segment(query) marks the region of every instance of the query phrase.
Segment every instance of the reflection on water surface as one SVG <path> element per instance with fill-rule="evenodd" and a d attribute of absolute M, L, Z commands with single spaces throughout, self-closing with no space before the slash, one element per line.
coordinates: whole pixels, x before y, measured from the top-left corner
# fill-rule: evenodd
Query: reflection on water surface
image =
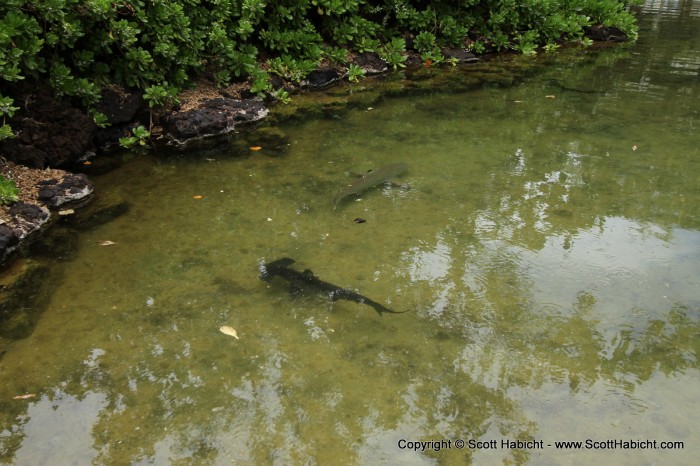
<path fill-rule="evenodd" d="M 454 464 L 463 463 L 600 464 L 696 464 L 698 456 L 697 407 L 700 304 L 700 169 L 697 143 L 698 99 L 697 7 L 689 18 L 651 13 L 643 18 L 639 44 L 582 53 L 579 59 L 544 57 L 547 67 L 524 78 L 491 81 L 466 93 L 422 92 L 409 98 L 383 98 L 357 110 L 330 110 L 325 118 L 281 124 L 290 145 L 283 150 L 242 155 L 233 144 L 202 155 L 138 156 L 110 174 L 97 178 L 97 205 L 109 206 L 115 219 L 79 218 L 55 231 L 76 249 L 55 248 L 34 254 L 33 261 L 51 263 L 43 286 L 23 310 L 25 334 L 5 335 L 5 353 L 0 360 L 0 458 L 7 464 Z M 329 283 L 357 291 L 403 314 L 378 316 L 370 307 L 309 293 L 290 296 L 286 282 L 258 280 L 259 264 L 287 256 Z M 400 182 L 411 189 L 381 186 L 333 210 L 332 196 L 357 173 L 399 161 L 409 165 Z M 557 450 L 554 441 L 656 440 L 685 442 L 683 450 Z M 498 447 L 417 452 L 399 448 L 399 441 L 465 440 Z M 501 440 L 543 440 L 543 449 L 502 449 Z M 492 69 L 487 64 L 465 72 L 445 70 L 456 84 Z M 236 328 L 240 341 L 218 332 L 222 324 Z"/>

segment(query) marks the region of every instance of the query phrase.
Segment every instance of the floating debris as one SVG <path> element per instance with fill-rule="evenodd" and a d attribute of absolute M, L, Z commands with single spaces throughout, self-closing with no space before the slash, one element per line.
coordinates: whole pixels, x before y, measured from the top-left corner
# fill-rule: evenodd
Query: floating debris
<path fill-rule="evenodd" d="M 74 209 L 67 209 L 63 210 L 60 210 L 58 213 L 59 216 L 64 216 L 71 215 L 75 213 Z"/>
<path fill-rule="evenodd" d="M 107 240 L 100 240 L 102 241 L 98 241 L 98 245 L 103 246 L 105 246 L 116 245 L 117 243 L 113 241 Z"/>
<path fill-rule="evenodd" d="M 258 151 L 262 150 L 262 147 L 260 146 L 254 146 L 250 147 L 250 150 L 253 151 Z"/>
<path fill-rule="evenodd" d="M 220 330 L 220 332 L 226 335 L 232 336 L 238 340 L 239 338 L 235 329 L 229 326 L 221 326 L 219 330 Z"/>
<path fill-rule="evenodd" d="M 200 195 L 194 195 L 193 198 L 199 200 L 199 199 L 203 199 L 204 196 Z"/>
<path fill-rule="evenodd" d="M 359 224 L 361 223 L 365 223 L 366 221 L 366 219 L 358 217 L 354 219 L 354 222 Z"/>
<path fill-rule="evenodd" d="M 545 98 L 550 99 L 554 99 L 557 97 L 554 95 L 546 95 Z"/>
<path fill-rule="evenodd" d="M 635 151 L 639 148 L 638 147 L 637 145 L 633 145 L 632 148 L 633 151 Z"/>
<path fill-rule="evenodd" d="M 14 400 L 22 400 L 34 398 L 37 396 L 35 393 L 29 393 L 31 394 L 18 395 L 13 397 Z"/>

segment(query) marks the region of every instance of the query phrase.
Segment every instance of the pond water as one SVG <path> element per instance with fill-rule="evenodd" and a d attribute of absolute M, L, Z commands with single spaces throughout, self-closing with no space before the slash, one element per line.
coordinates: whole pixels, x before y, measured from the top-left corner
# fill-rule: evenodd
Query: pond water
<path fill-rule="evenodd" d="M 48 273 L 25 310 L 32 329 L 8 343 L 0 360 L 0 461 L 6 464 L 501 464 L 697 464 L 700 457 L 698 352 L 700 337 L 700 5 L 689 2 L 649 2 L 640 18 L 640 40 L 634 44 L 529 58 L 516 56 L 463 69 L 421 70 L 411 85 L 395 76 L 384 83 L 331 90 L 330 94 L 350 96 L 351 106 L 321 105 L 321 117 L 283 120 L 267 132 L 284 137 L 232 141 L 203 153 L 137 155 L 106 175 L 92 176 L 98 188 L 94 206 L 120 205 L 122 214 L 106 222 L 89 222 L 90 207 L 58 227 L 31 259 L 51 263 Z M 378 315 L 371 306 L 308 291 L 293 294 L 285 280 L 260 281 L 261 264 L 285 257 L 294 258 L 293 271 L 311 270 L 321 280 L 356 291 L 401 314 Z M 400 162 L 409 167 L 396 181 L 333 205 L 334 193 L 353 180 L 352 174 Z M 221 325 L 235 327 L 239 339 L 220 333 Z M 558 446 L 563 441 L 584 441 L 582 448 Z"/>

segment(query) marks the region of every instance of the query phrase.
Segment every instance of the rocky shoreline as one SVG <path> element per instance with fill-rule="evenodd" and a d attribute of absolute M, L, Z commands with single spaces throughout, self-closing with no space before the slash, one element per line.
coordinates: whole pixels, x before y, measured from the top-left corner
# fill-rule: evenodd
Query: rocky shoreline
<path fill-rule="evenodd" d="M 22 244 L 33 237 L 55 218 L 67 214 L 71 207 L 88 202 L 94 188 L 86 175 L 74 174 L 89 165 L 94 156 L 119 148 L 119 138 L 131 135 L 134 128 L 142 126 L 151 128 L 151 142 L 156 147 L 193 148 L 226 135 L 244 132 L 253 128 L 270 114 L 269 103 L 251 94 L 249 82 L 240 83 L 219 89 L 204 76 L 193 89 L 182 92 L 178 104 L 151 112 L 140 95 L 114 86 L 104 87 L 101 100 L 94 110 L 106 115 L 109 125 L 100 129 L 89 116 L 67 99 L 57 99 L 51 92 L 36 85 L 26 84 L 15 89 L 15 102 L 21 106 L 11 124 L 17 137 L 0 142 L 0 174 L 16 183 L 20 191 L 20 201 L 11 205 L 0 205 L 0 267 L 7 268 L 9 260 Z M 283 89 L 291 95 L 301 92 L 325 89 L 347 79 L 347 68 L 326 66 L 313 71 L 299 83 L 291 83 L 278 78 L 272 84 L 277 89 Z M 387 74 L 389 67 L 376 53 L 364 53 L 351 56 L 350 62 L 362 68 L 366 76 Z M 479 62 L 480 58 L 464 49 L 445 49 L 442 54 L 456 66 L 464 66 Z M 591 30 L 598 42 L 625 41 L 618 29 L 599 26 Z M 423 63 L 416 53 L 408 55 L 405 63 L 407 72 L 431 67 L 431 63 Z"/>
<path fill-rule="evenodd" d="M 62 216 L 73 212 L 70 210 L 58 210 L 58 208 L 67 204 L 74 204 L 89 197 L 94 189 L 92 182 L 84 174 L 74 174 L 63 170 L 51 169 L 32 169 L 0 158 L 0 172 L 4 178 L 13 180 L 19 189 L 19 201 L 9 205 L 0 206 L 0 262 L 3 262 L 17 250 L 22 242 L 40 230 L 52 218 L 52 210 Z"/>
<path fill-rule="evenodd" d="M 56 99 L 49 90 L 26 84 L 16 90 L 15 102 L 23 103 L 12 122 L 16 137 L 0 142 L 0 174 L 6 179 L 14 181 L 20 192 L 19 201 L 10 205 L 0 205 L 0 267 L 6 268 L 13 254 L 54 219 L 69 212 L 76 204 L 88 202 L 94 187 L 86 175 L 72 173 L 86 167 L 97 154 L 119 149 L 119 138 L 131 135 L 133 129 L 139 126 L 150 127 L 153 145 L 179 148 L 191 148 L 233 133 L 239 133 L 253 128 L 270 114 L 268 103 L 251 94 L 248 83 L 241 83 L 220 89 L 205 79 L 201 79 L 194 89 L 182 92 L 177 106 L 167 107 L 151 113 L 141 95 L 113 86 L 103 88 L 102 97 L 95 110 L 106 115 L 109 125 L 100 129 L 91 118 L 67 99 Z M 274 86 L 292 94 L 300 91 L 324 89 L 346 78 L 345 69 L 326 67 L 312 72 L 300 84 L 276 80 Z M 388 66 L 376 53 L 356 55 L 354 60 L 368 76 L 386 72 Z M 462 53 L 462 62 L 477 61 L 474 55 Z"/>

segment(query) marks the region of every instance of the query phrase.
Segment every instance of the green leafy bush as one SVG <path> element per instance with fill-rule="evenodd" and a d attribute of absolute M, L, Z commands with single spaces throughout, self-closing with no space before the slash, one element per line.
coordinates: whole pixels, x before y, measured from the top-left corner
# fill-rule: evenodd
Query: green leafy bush
<path fill-rule="evenodd" d="M 415 37 L 414 44 L 414 49 L 420 53 L 431 52 L 437 48 L 436 40 L 436 36 L 430 32 L 424 31 L 419 34 Z"/>
<path fill-rule="evenodd" d="M 345 55 L 338 46 L 357 52 L 377 51 L 396 69 L 404 65 L 406 44 L 402 37 L 415 36 L 414 47 L 424 56 L 439 59 L 439 48 L 446 46 L 471 47 L 476 51 L 490 44 L 497 49 L 512 49 L 531 54 L 539 47 L 567 41 L 582 41 L 586 27 L 595 24 L 618 27 L 632 38 L 636 37 L 636 24 L 627 7 L 640 0 L 462 0 L 458 2 L 445 0 L 283 0 L 272 2 L 265 0 L 153 0 L 37 0 L 33 1 L 5 0 L 0 3 L 0 84 L 6 94 L 12 83 L 27 78 L 47 80 L 59 95 L 78 97 L 88 109 L 99 99 L 100 87 L 113 82 L 144 91 L 149 104 L 161 105 L 204 71 L 211 72 L 219 84 L 225 85 L 234 80 L 250 79 L 254 92 L 270 94 L 269 76 L 259 65 L 264 59 L 270 66 L 270 72 L 297 81 L 324 58 L 343 64 Z M 4 123 L 0 130 L 0 139 L 12 134 Z"/>
<path fill-rule="evenodd" d="M 120 145 L 125 148 L 131 148 L 140 146 L 144 146 L 147 144 L 150 137 L 150 131 L 143 126 L 139 126 L 132 129 L 132 135 L 120 138 L 119 141 Z"/>
<path fill-rule="evenodd" d="M 6 118 L 10 118 L 15 114 L 13 113 L 20 108 L 12 106 L 13 102 L 12 98 L 0 96 L 0 116 L 2 116 L 2 125 L 0 125 L 0 141 L 9 138 L 14 137 L 14 132 L 13 134 L 10 126 L 6 124 Z"/>
<path fill-rule="evenodd" d="M 403 62 L 408 58 L 404 54 L 406 47 L 406 41 L 402 38 L 395 38 L 381 47 L 378 54 L 390 65 L 395 69 L 398 67 L 405 67 Z"/>
<path fill-rule="evenodd" d="M 19 200 L 19 191 L 16 185 L 13 180 L 9 180 L 0 175 L 0 204 L 5 205 L 20 201 Z"/>
<path fill-rule="evenodd" d="M 355 64 L 350 64 L 348 68 L 348 80 L 353 83 L 357 82 L 365 76 L 365 72 L 362 68 Z"/>

